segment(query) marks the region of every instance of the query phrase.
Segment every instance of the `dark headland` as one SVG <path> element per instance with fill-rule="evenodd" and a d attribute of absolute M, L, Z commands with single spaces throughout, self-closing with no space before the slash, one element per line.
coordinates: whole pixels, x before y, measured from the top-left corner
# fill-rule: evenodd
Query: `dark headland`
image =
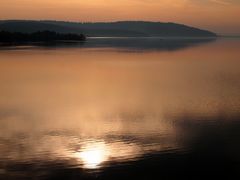
<path fill-rule="evenodd" d="M 215 37 L 218 36 L 214 33 L 209 31 L 188 26 L 180 24 L 174 23 L 151 22 L 139 21 L 131 21 L 109 22 L 83 23 L 74 22 L 54 21 L 39 21 L 17 20 L 4 20 L 0 22 L 0 31 L 16 32 L 27 33 L 33 33 L 41 31 L 51 31 L 64 34 L 68 33 L 75 34 L 83 34 L 89 37 Z"/>

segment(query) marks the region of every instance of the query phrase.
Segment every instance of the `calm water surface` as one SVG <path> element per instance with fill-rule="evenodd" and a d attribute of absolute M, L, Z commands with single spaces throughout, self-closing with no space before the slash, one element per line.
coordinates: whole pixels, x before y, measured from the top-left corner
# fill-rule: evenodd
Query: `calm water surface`
<path fill-rule="evenodd" d="M 239 175 L 240 167 L 240 39 L 195 40 L 187 39 L 183 40 L 125 39 L 112 40 L 100 39 L 91 39 L 87 43 L 78 45 L 2 47 L 0 51 L 0 179 L 112 179 L 128 177 L 135 177 L 148 178 L 154 175 L 165 177 L 185 176 L 191 173 L 196 177 L 201 174 L 205 177 L 206 173 L 229 175 Z"/>

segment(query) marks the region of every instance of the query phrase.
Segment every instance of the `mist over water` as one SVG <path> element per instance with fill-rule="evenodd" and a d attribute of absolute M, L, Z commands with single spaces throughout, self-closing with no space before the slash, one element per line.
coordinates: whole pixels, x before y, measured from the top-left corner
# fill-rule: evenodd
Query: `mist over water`
<path fill-rule="evenodd" d="M 128 177 L 147 178 L 156 175 L 163 178 L 192 177 L 201 172 L 199 176 L 206 178 L 209 173 L 213 176 L 227 176 L 239 175 L 240 161 L 239 147 L 240 113 L 240 55 L 239 51 L 240 43 L 239 39 L 189 39 L 167 40 L 146 38 L 142 39 L 91 39 L 84 44 L 33 46 L 2 47 L 0 51 L 0 178 L 7 179 L 78 179 L 120 179 Z"/>

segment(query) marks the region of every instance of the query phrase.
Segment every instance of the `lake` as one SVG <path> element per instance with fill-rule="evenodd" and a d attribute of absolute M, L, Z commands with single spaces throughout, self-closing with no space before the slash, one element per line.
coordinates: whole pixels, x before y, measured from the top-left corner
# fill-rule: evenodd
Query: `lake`
<path fill-rule="evenodd" d="M 0 179 L 135 179 L 151 179 L 155 177 L 163 179 L 204 179 L 222 177 L 228 179 L 240 175 L 240 39 L 229 38 L 207 39 L 199 39 L 187 38 L 180 39 L 148 38 L 90 38 L 86 43 L 38 44 L 40 45 L 0 46 Z"/>

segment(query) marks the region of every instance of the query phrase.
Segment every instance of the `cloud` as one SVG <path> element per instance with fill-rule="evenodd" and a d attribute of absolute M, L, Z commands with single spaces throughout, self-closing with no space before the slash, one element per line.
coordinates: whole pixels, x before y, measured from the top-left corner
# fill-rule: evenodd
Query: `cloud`
<path fill-rule="evenodd" d="M 222 5 L 229 5 L 233 3 L 231 1 L 219 0 L 210 0 L 211 2 L 216 3 Z"/>

